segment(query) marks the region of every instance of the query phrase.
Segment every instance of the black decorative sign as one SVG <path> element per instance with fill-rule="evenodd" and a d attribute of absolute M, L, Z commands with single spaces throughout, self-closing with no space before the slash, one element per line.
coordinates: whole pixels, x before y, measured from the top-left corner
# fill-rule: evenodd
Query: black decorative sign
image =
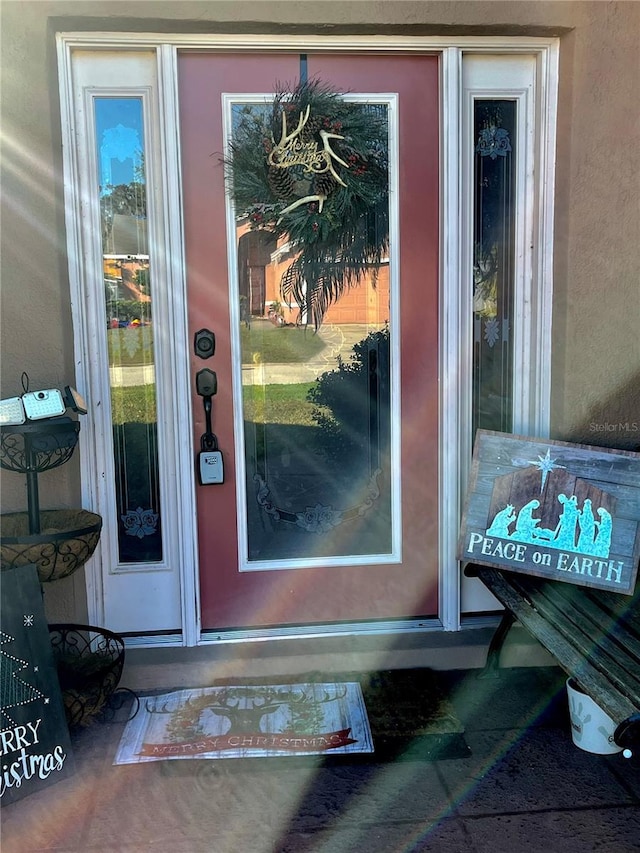
<path fill-rule="evenodd" d="M 478 430 L 470 481 L 458 550 L 458 559 L 523 573 L 633 595 L 640 556 L 640 453 L 585 446 Z"/>
<path fill-rule="evenodd" d="M 40 584 L 35 566 L 30 565 L 1 571 L 0 689 L 0 742 L 1 774 L 0 793 L 3 806 L 72 774 L 74 770 L 67 724 L 44 611 Z"/>

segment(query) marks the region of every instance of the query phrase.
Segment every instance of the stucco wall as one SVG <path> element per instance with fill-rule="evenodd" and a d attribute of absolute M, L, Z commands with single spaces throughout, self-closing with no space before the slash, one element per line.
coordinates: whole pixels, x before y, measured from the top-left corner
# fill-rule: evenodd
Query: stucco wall
<path fill-rule="evenodd" d="M 630 448 L 640 447 L 640 224 L 637 108 L 640 85 L 640 4 L 596 2 L 355 2 L 271 2 L 264 0 L 225 2 L 123 2 L 115 1 L 5 2 L 0 7 L 2 35 L 2 334 L 1 397 L 19 393 L 21 372 L 27 371 L 35 388 L 73 382 L 74 368 L 61 187 L 61 153 L 54 37 L 55 30 L 205 31 L 269 31 L 427 34 L 476 33 L 560 35 L 561 39 L 561 71 L 558 125 L 555 284 L 553 322 L 553 437 Z M 68 465 L 41 478 L 41 502 L 44 507 L 79 505 L 78 459 Z M 55 617 L 66 618 L 69 611 L 83 612 L 82 578 L 52 586 L 47 593 L 48 607 Z M 25 492 L 21 476 L 2 474 L 2 511 L 25 508 Z"/>

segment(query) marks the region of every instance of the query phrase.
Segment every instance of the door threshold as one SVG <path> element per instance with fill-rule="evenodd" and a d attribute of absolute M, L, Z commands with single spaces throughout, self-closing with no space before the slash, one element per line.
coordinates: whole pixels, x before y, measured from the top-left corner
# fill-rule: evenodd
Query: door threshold
<path fill-rule="evenodd" d="M 314 625 L 281 626 L 272 628 L 228 630 L 224 631 L 210 630 L 203 631 L 199 645 L 207 645 L 217 643 L 230 643 L 263 641 L 283 639 L 311 639 L 323 637 L 368 636 L 436 631 L 443 629 L 441 621 L 436 618 L 413 620 L 395 620 L 375 622 L 334 623 Z"/>
<path fill-rule="evenodd" d="M 189 687 L 213 685 L 218 679 L 299 676 L 309 673 L 325 673 L 370 672 L 384 670 L 430 668 L 439 670 L 482 669 L 486 662 L 487 649 L 495 631 L 496 617 L 471 618 L 461 631 L 453 632 L 441 630 L 409 630 L 401 633 L 337 636 L 318 636 L 307 639 L 286 639 L 240 643 L 220 642 L 180 648 L 128 648 L 122 679 L 122 685 L 136 691 L 167 691 Z M 547 651 L 520 626 L 514 626 L 501 656 L 500 667 L 554 665 Z"/>
<path fill-rule="evenodd" d="M 280 641 L 289 640 L 309 640 L 321 638 L 399 636 L 410 636 L 423 634 L 445 632 L 442 623 L 437 617 L 411 620 L 387 620 L 383 621 L 309 625 L 281 626 L 270 628 L 211 630 L 203 631 L 196 645 L 202 647 L 214 645 Z M 124 637 L 125 646 L 132 649 L 153 648 L 172 648 L 185 646 L 182 635 L 178 633 L 147 635 L 129 635 Z M 499 620 L 497 616 L 489 614 L 469 617 L 463 620 L 461 631 L 472 629 L 495 626 Z"/>

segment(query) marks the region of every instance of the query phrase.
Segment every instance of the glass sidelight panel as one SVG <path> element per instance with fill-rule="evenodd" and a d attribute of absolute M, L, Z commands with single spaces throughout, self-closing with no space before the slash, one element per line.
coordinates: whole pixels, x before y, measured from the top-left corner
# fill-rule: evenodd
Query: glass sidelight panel
<path fill-rule="evenodd" d="M 475 150 L 474 175 L 474 224 L 473 361 L 473 434 L 479 428 L 510 432 L 512 428 L 513 394 L 513 326 L 515 259 L 515 136 L 517 103 L 512 100 L 482 100 L 474 101 L 474 128 Z"/>
<path fill-rule="evenodd" d="M 240 546 L 242 568 L 254 570 L 306 565 L 357 562 L 389 562 L 394 540 L 394 491 L 400 476 L 393 476 L 392 459 L 399 459 L 398 438 L 392 416 L 392 398 L 398 404 L 399 394 L 392 392 L 395 365 L 392 342 L 396 308 L 390 285 L 388 246 L 383 259 L 343 286 L 327 285 L 328 295 L 323 290 L 324 282 L 298 272 L 305 239 L 268 226 L 268 211 L 255 209 L 234 215 L 237 279 L 231 296 L 237 305 L 236 369 L 241 373 L 241 400 L 236 413 L 243 469 Z M 272 105 L 235 103 L 231 108 L 233 130 L 265 122 Z M 301 203 L 311 217 L 315 216 L 314 187 L 300 167 L 298 177 L 307 197 Z M 372 216 L 369 228 L 388 228 L 388 191 L 385 183 L 385 212 Z M 361 103 L 357 108 L 374 112 L 387 128 L 387 105 Z M 386 149 L 383 172 L 388 183 Z M 318 305 L 327 296 L 318 321 Z M 335 257 L 321 260 L 336 267 Z"/>
<path fill-rule="evenodd" d="M 119 558 L 120 563 L 156 562 L 162 560 L 155 376 L 152 314 L 153 286 L 148 244 L 143 101 L 138 97 L 96 97 L 94 101 L 103 260 L 106 329 L 110 384 Z"/>

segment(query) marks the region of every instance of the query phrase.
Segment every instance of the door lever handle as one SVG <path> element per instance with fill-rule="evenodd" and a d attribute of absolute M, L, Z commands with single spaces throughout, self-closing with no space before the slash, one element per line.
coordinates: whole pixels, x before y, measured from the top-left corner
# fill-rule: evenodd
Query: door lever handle
<path fill-rule="evenodd" d="M 203 397 L 203 401 L 205 416 L 205 437 L 212 435 L 212 398 L 217 392 L 217 376 L 215 372 L 207 368 L 199 370 L 196 376 L 196 389 L 199 396 Z"/>

